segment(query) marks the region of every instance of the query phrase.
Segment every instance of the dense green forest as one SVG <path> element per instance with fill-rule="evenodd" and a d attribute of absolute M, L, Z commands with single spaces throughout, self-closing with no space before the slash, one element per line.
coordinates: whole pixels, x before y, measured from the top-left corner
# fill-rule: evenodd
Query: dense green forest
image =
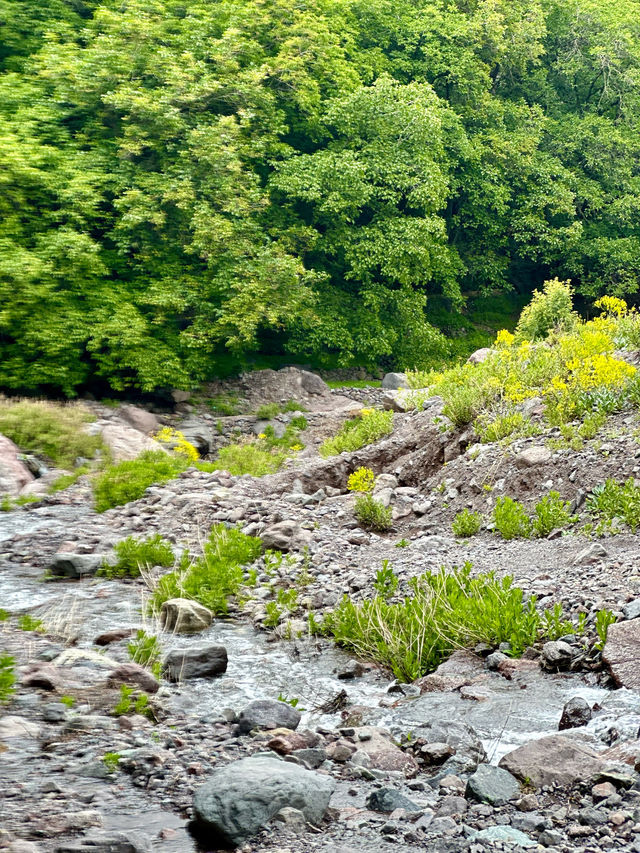
<path fill-rule="evenodd" d="M 429 313 L 432 295 L 454 315 L 470 293 L 529 292 L 553 275 L 571 281 L 582 296 L 635 293 L 640 270 L 640 0 L 95 0 L 0 0 L 0 387 L 58 391 L 68 394 L 101 382 L 117 390 L 186 387 L 217 374 L 232 354 L 276 350 L 315 364 L 421 366 L 445 347 Z"/>

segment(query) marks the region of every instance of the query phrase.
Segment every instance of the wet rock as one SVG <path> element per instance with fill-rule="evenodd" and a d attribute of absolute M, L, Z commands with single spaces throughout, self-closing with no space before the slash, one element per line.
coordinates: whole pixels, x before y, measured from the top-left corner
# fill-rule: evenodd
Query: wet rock
<path fill-rule="evenodd" d="M 40 734 L 40 727 L 32 721 L 20 716 L 14 715 L 7 715 L 0 718 L 0 740 L 16 738 L 37 738 Z"/>
<path fill-rule="evenodd" d="M 628 620 L 635 619 L 640 617 L 640 597 L 626 604 L 623 608 L 623 612 L 624 618 Z"/>
<path fill-rule="evenodd" d="M 158 421 L 155 415 L 137 406 L 127 404 L 119 407 L 118 413 L 130 426 L 139 431 L 148 435 L 157 432 L 159 425 Z"/>
<path fill-rule="evenodd" d="M 570 666 L 573 653 L 570 645 L 563 641 L 559 640 L 555 641 L 550 641 L 545 643 L 542 648 L 542 662 L 545 669 L 553 672 L 567 670 Z"/>
<path fill-rule="evenodd" d="M 214 839 L 219 839 L 237 846 L 253 835 L 283 808 L 288 807 L 298 809 L 309 823 L 318 824 L 322 819 L 336 784 L 331 778 L 303 768 L 295 764 L 264 756 L 256 756 L 236 761 L 214 772 L 210 779 L 196 791 L 194 799 L 194 812 L 197 823 Z"/>
<path fill-rule="evenodd" d="M 302 714 L 289 704 L 275 700 L 256 700 L 243 709 L 238 717 L 238 734 L 246 734 L 255 729 L 268 730 L 282 728 L 295 730 L 299 724 Z"/>
<path fill-rule="evenodd" d="M 11 440 L 3 435 L 0 435 L 0 494 L 18 496 L 23 488 L 34 481 L 33 475 L 25 465 L 19 459 L 19 449 Z"/>
<path fill-rule="evenodd" d="M 123 628 L 121 629 L 116 629 L 105 632 L 101 634 L 94 639 L 94 644 L 100 646 L 106 646 L 120 641 L 129 637 L 133 634 L 134 630 L 133 628 Z"/>
<path fill-rule="evenodd" d="M 60 702 L 51 702 L 53 703 L 48 703 L 42 706 L 42 716 L 44 721 L 50 723 L 59 723 L 64 722 L 67 716 L 68 710 L 67 706 Z"/>
<path fill-rule="evenodd" d="M 476 731 L 471 726 L 456 720 L 433 720 L 412 729 L 416 744 L 420 744 L 422 740 L 427 743 L 446 743 L 455 750 L 456 758 L 474 767 L 487 761 L 487 757 L 482 742 Z M 413 710 L 419 711 L 418 700 L 413 705 Z"/>
<path fill-rule="evenodd" d="M 518 779 L 538 787 L 555 784 L 570 785 L 577 781 L 589 778 L 601 769 L 601 762 L 597 753 L 588 747 L 561 735 L 551 735 L 528 743 L 506 754 L 499 762 L 499 766 L 507 770 Z"/>
<path fill-rule="evenodd" d="M 142 834 L 131 832 L 110 832 L 93 835 L 61 844 L 55 847 L 55 853 L 152 853 L 153 848 L 150 840 Z"/>
<path fill-rule="evenodd" d="M 454 755 L 456 751 L 453 747 L 446 743 L 436 742 L 423 744 L 419 750 L 419 755 L 422 762 L 429 766 L 437 766 L 443 764 L 446 760 Z"/>
<path fill-rule="evenodd" d="M 268 526 L 260 535 L 261 540 L 265 548 L 283 551 L 287 551 L 303 547 L 310 541 L 311 535 L 310 531 L 303 529 L 295 520 L 287 520 Z"/>
<path fill-rule="evenodd" d="M 467 783 L 466 794 L 467 798 L 497 806 L 502 805 L 517 797 L 520 792 L 520 786 L 517 780 L 507 771 L 501 768 L 486 764 L 481 764 L 469 778 Z"/>
<path fill-rule="evenodd" d="M 478 842 L 499 842 L 509 845 L 516 845 L 523 848 L 532 848 L 537 846 L 537 842 L 522 832 L 508 825 L 495 825 L 476 832 L 471 835 L 471 840 Z"/>
<path fill-rule="evenodd" d="M 213 620 L 213 612 L 199 603 L 190 599 L 182 598 L 174 598 L 164 602 L 161 609 L 160 620 L 164 630 L 179 633 L 195 633 L 204 630 L 210 626 Z"/>
<path fill-rule="evenodd" d="M 108 553 L 98 554 L 81 554 L 66 552 L 58 552 L 54 557 L 48 568 L 49 572 L 56 577 L 65 577 L 73 579 L 78 579 L 94 575 L 101 567 L 105 563 L 109 563 L 112 559 L 112 554 Z"/>
<path fill-rule="evenodd" d="M 366 799 L 366 805 L 369 810 L 385 813 L 390 813 L 397 809 L 403 809 L 408 812 L 420 812 L 421 808 L 398 791 L 390 788 L 381 788 L 373 791 Z"/>
<path fill-rule="evenodd" d="M 563 730 L 580 727 L 586 725 L 592 718 L 592 711 L 590 706 L 583 697 L 576 696 L 571 699 L 564 705 L 561 718 L 558 726 L 559 730 Z"/>
<path fill-rule="evenodd" d="M 363 726 L 356 729 L 356 733 L 359 740 L 358 751 L 368 756 L 370 762 L 369 767 L 380 770 L 402 772 L 407 778 L 415 776 L 418 771 L 418 765 L 414 758 L 394 744 L 390 736 L 385 730 L 368 726 Z"/>
<path fill-rule="evenodd" d="M 156 693 L 160 686 L 159 682 L 150 672 L 139 665 L 131 662 L 121 664 L 109 673 L 107 681 L 108 686 L 114 687 L 118 687 L 123 684 L 130 686 L 135 686 L 140 688 L 147 693 Z"/>
<path fill-rule="evenodd" d="M 395 390 L 407 388 L 409 387 L 407 377 L 405 373 L 395 372 L 385 374 L 382 380 L 382 390 Z"/>
<path fill-rule="evenodd" d="M 616 623 L 609 626 L 607 636 L 607 640 L 602 653 L 602 658 L 609 668 L 617 686 L 636 690 L 640 688 L 640 619 L 634 619 L 629 621 Z"/>
<path fill-rule="evenodd" d="M 228 660 L 226 647 L 219 645 L 204 645 L 185 649 L 175 649 L 168 653 L 163 662 L 163 674 L 170 681 L 175 682 L 194 678 L 215 676 L 226 672 Z"/>
<path fill-rule="evenodd" d="M 465 650 L 457 650 L 432 673 L 419 679 L 415 683 L 422 693 L 443 691 L 452 692 L 458 690 L 463 686 L 469 685 L 475 681 L 484 679 L 486 676 L 482 659 L 473 653 Z"/>

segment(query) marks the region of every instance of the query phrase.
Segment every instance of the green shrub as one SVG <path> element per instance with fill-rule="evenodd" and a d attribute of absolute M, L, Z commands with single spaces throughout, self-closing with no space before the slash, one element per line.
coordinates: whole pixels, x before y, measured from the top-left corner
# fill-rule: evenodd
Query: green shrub
<path fill-rule="evenodd" d="M 13 498 L 7 495 L 0 498 L 0 512 L 9 512 L 15 509 L 32 503 L 36 503 L 41 500 L 38 496 L 32 495 L 21 496 Z"/>
<path fill-rule="evenodd" d="M 47 457 L 55 467 L 72 468 L 79 457 L 92 458 L 98 450 L 106 451 L 100 437 L 87 434 L 82 427 L 95 419 L 83 406 L 74 404 L 58 405 L 52 403 L 36 401 L 26 401 L 12 402 L 8 400 L 0 400 L 0 432 L 12 440 L 21 450 Z"/>
<path fill-rule="evenodd" d="M 102 759 L 106 768 L 109 773 L 115 773 L 118 769 L 119 764 L 121 757 L 120 753 L 116 752 L 108 752 L 103 755 Z"/>
<path fill-rule="evenodd" d="M 69 474 L 64 474 L 59 477 L 49 486 L 48 491 L 52 494 L 67 489 L 76 483 L 81 476 L 88 474 L 91 470 L 90 466 L 84 465 L 79 467 Z"/>
<path fill-rule="evenodd" d="M 21 630 L 27 632 L 35 631 L 40 632 L 44 630 L 44 623 L 38 618 L 36 618 L 27 613 L 20 615 L 17 620 L 17 627 Z"/>
<path fill-rule="evenodd" d="M 532 521 L 532 530 L 534 535 L 538 537 L 543 537 L 548 535 L 552 530 L 560 528 L 561 529 L 573 523 L 577 520 L 577 516 L 571 514 L 569 510 L 570 503 L 561 499 L 559 493 L 552 491 L 536 504 Z"/>
<path fill-rule="evenodd" d="M 334 638 L 336 642 L 358 655 L 373 659 L 390 668 L 398 680 L 411 681 L 433 670 L 455 649 L 483 642 L 496 646 L 504 641 L 510 644 L 512 654 L 519 654 L 537 639 L 542 631 L 534 597 L 524 607 L 522 590 L 512 586 L 511 576 L 499 581 L 492 572 L 471 579 L 470 565 L 448 572 L 443 568 L 434 573 L 426 573 L 409 581 L 410 594 L 398 603 L 391 604 L 380 594 L 357 605 L 346 594 L 338 607 L 323 620 L 322 631 Z"/>
<path fill-rule="evenodd" d="M 472 536 L 478 533 L 482 525 L 482 517 L 480 513 L 466 509 L 456 515 L 452 523 L 452 531 L 456 537 L 463 538 Z"/>
<path fill-rule="evenodd" d="M 609 479 L 594 488 L 586 504 L 587 511 L 610 527 L 615 521 L 624 522 L 634 533 L 640 524 L 640 487 L 636 486 L 634 479 L 630 478 L 623 483 L 619 483 L 613 479 Z"/>
<path fill-rule="evenodd" d="M 572 307 L 572 291 L 569 282 L 561 282 L 557 278 L 544 283 L 542 292 L 534 290 L 532 301 L 523 309 L 516 328 L 516 340 L 526 339 L 532 341 L 544 337 L 551 331 L 555 329 L 570 330 L 577 324 L 578 318 Z"/>
<path fill-rule="evenodd" d="M 176 477 L 188 467 L 188 461 L 184 457 L 172 456 L 162 451 L 146 451 L 134 460 L 121 462 L 107 467 L 93 482 L 96 512 L 103 512 L 109 509 L 141 498 L 148 487 L 154 484 L 162 484 Z"/>
<path fill-rule="evenodd" d="M 488 443 L 501 441 L 507 438 L 513 439 L 535 435 L 541 430 L 520 412 L 512 412 L 504 415 L 499 415 L 492 419 L 479 419 L 476 425 L 481 442 Z"/>
<path fill-rule="evenodd" d="M 379 532 L 383 532 L 389 530 L 392 525 L 392 511 L 390 507 L 385 507 L 381 502 L 377 500 L 370 494 L 361 494 L 356 497 L 354 511 L 356 518 L 361 526 L 366 529 Z"/>
<path fill-rule="evenodd" d="M 15 678 L 15 659 L 11 656 L 5 653 L 0 653 L 0 704 L 4 704 L 8 702 L 14 692 Z"/>
<path fill-rule="evenodd" d="M 109 578 L 120 577 L 138 577 L 144 569 L 149 569 L 155 566 L 169 567 L 173 565 L 175 558 L 171 545 L 158 534 L 156 534 L 146 539 L 140 539 L 130 536 L 118 543 L 115 547 L 117 561 L 114 565 L 106 564 L 100 569 L 100 574 Z"/>
<path fill-rule="evenodd" d="M 125 685 L 121 685 L 120 690 L 120 698 L 114 707 L 112 712 L 114 716 L 121 716 L 132 713 L 140 714 L 154 720 L 155 716 L 149 705 L 149 698 L 147 694 L 143 692 L 137 692 L 135 688 Z"/>
<path fill-rule="evenodd" d="M 392 432 L 393 426 L 393 412 L 371 409 L 363 409 L 360 416 L 346 421 L 336 436 L 323 442 L 319 449 L 319 454 L 326 458 L 333 455 L 337 455 L 343 452 L 351 452 L 373 443 Z"/>
<path fill-rule="evenodd" d="M 376 572 L 376 579 L 373 585 L 374 590 L 383 598 L 387 600 L 393 596 L 398 588 L 399 578 L 394 572 L 388 559 L 382 560 L 382 567 Z"/>
<path fill-rule="evenodd" d="M 493 514 L 493 520 L 495 528 L 501 535 L 504 539 L 509 540 L 515 538 L 528 538 L 531 534 L 531 521 L 522 504 L 517 501 L 505 496 L 497 499 Z"/>
<path fill-rule="evenodd" d="M 259 442 L 244 442 L 246 443 L 233 444 L 220 449 L 217 460 L 212 464 L 213 470 L 226 470 L 231 474 L 237 476 L 248 474 L 255 477 L 259 477 L 274 473 L 280 469 L 286 458 L 285 453 L 275 453 L 270 450 L 260 446 Z"/>
<path fill-rule="evenodd" d="M 172 598 L 183 597 L 194 599 L 218 614 L 226 614 L 228 610 L 228 599 L 237 593 L 244 581 L 245 574 L 243 567 L 255 561 L 261 555 L 262 547 L 259 539 L 244 534 L 236 528 L 228 528 L 221 524 L 216 524 L 212 529 L 210 536 L 203 549 L 203 556 L 192 561 L 185 553 L 178 569 L 160 578 L 153 592 L 150 605 L 152 612 L 158 612 L 165 601 Z"/>
<path fill-rule="evenodd" d="M 597 612 L 595 626 L 598 640 L 594 646 L 601 651 L 605 646 L 608 634 L 608 629 L 610 625 L 616 622 L 616 618 L 611 610 L 604 609 Z"/>

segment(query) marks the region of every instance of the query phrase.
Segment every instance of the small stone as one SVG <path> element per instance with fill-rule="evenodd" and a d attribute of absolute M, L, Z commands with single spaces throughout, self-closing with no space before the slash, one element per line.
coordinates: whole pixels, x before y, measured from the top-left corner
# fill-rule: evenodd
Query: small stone
<path fill-rule="evenodd" d="M 367 797 L 366 804 L 370 810 L 385 813 L 390 813 L 398 809 L 403 809 L 409 812 L 418 812 L 422 809 L 412 801 L 395 789 L 387 788 L 382 788 L 374 791 Z"/>
<path fill-rule="evenodd" d="M 617 790 L 614 785 L 609 782 L 602 782 L 592 787 L 591 794 L 594 802 L 599 802 L 608 798 L 616 794 Z"/>
<path fill-rule="evenodd" d="M 522 451 L 517 455 L 514 461 L 517 468 L 525 468 L 541 466 L 549 463 L 552 458 L 552 453 L 547 447 L 541 446 L 533 446 Z"/>
<path fill-rule="evenodd" d="M 542 657 L 545 668 L 552 671 L 564 670 L 569 668 L 573 654 L 572 649 L 567 643 L 561 640 L 547 642 L 543 645 L 542 652 Z"/>
<path fill-rule="evenodd" d="M 608 556 L 607 550 L 599 543 L 593 543 L 581 551 L 580 551 L 573 561 L 574 565 L 591 565 L 600 562 Z"/>
<path fill-rule="evenodd" d="M 546 847 L 558 846 L 562 844 L 563 840 L 563 834 L 557 830 L 549 829 L 544 829 L 538 837 L 538 842 Z"/>

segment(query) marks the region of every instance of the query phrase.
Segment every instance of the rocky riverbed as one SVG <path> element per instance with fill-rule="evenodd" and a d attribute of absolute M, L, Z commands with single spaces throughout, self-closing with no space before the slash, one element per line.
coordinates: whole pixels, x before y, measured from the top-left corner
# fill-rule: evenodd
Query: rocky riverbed
<path fill-rule="evenodd" d="M 54 495 L 43 494 L 44 475 L 24 487 L 41 498 L 33 505 L 0 515 L 0 605 L 12 615 L 0 624 L 0 649 L 16 657 L 20 682 L 0 721 L 0 846 L 10 850 L 111 853 L 226 849 L 301 851 L 465 851 L 543 849 L 558 851 L 640 850 L 640 664 L 640 547 L 630 532 L 598 540 L 557 530 L 545 539 L 502 541 L 489 528 L 465 542 L 452 536 L 451 520 L 464 507 L 487 513 L 498 495 L 507 494 L 530 506 L 553 487 L 580 512 L 587 493 L 608 476 L 637 476 L 639 469 L 632 416 L 612 418 L 605 441 L 587 442 L 581 451 L 547 448 L 553 431 L 509 445 L 475 445 L 473 435 L 444 431 L 437 399 L 418 412 L 396 413 L 392 436 L 357 452 L 323 461 L 315 448 L 355 408 L 386 402 L 383 390 L 341 389 L 332 394 L 319 382 L 290 371 L 236 389 L 252 402 L 297 398 L 309 409 L 306 448 L 285 470 L 261 479 L 190 470 L 164 486 L 150 487 L 142 499 L 97 515 L 85 481 Z M 401 685 L 387 672 L 307 633 L 307 615 L 328 613 L 346 592 L 356 601 L 370 596 L 382 561 L 389 561 L 401 583 L 425 571 L 470 562 L 475 570 L 509 574 L 542 608 L 560 601 L 568 614 L 584 613 L 585 631 L 529 650 L 518 660 L 492 649 L 460 650 L 424 680 Z M 234 524 L 289 556 L 273 564 L 258 562 L 256 591 L 198 634 L 169 633 L 144 614 L 152 577 L 128 582 L 95 577 L 99 563 L 124 536 L 158 534 L 197 554 L 212 524 Z M 207 454 L 235 434 L 264 428 L 250 413 L 217 419 L 183 399 L 172 413 L 92 407 L 122 457 L 140 452 L 156 422 L 178 426 Z M 355 521 L 345 478 L 360 465 L 369 465 L 378 475 L 375 496 L 393 508 L 393 529 L 383 536 L 362 530 Z M 131 663 L 126 645 L 140 628 L 158 637 L 166 660 L 179 660 L 180 678 L 171 682 Z M 298 589 L 297 604 L 273 629 L 264 626 L 276 589 Z M 606 606 L 616 615 L 603 655 L 593 647 L 595 614 Z M 114 716 L 123 684 L 148 696 L 147 705 Z M 20 630 L 20 614 L 41 620 L 45 630 Z M 44 581 L 46 571 L 65 575 Z M 392 393 L 385 404 L 399 408 Z"/>

